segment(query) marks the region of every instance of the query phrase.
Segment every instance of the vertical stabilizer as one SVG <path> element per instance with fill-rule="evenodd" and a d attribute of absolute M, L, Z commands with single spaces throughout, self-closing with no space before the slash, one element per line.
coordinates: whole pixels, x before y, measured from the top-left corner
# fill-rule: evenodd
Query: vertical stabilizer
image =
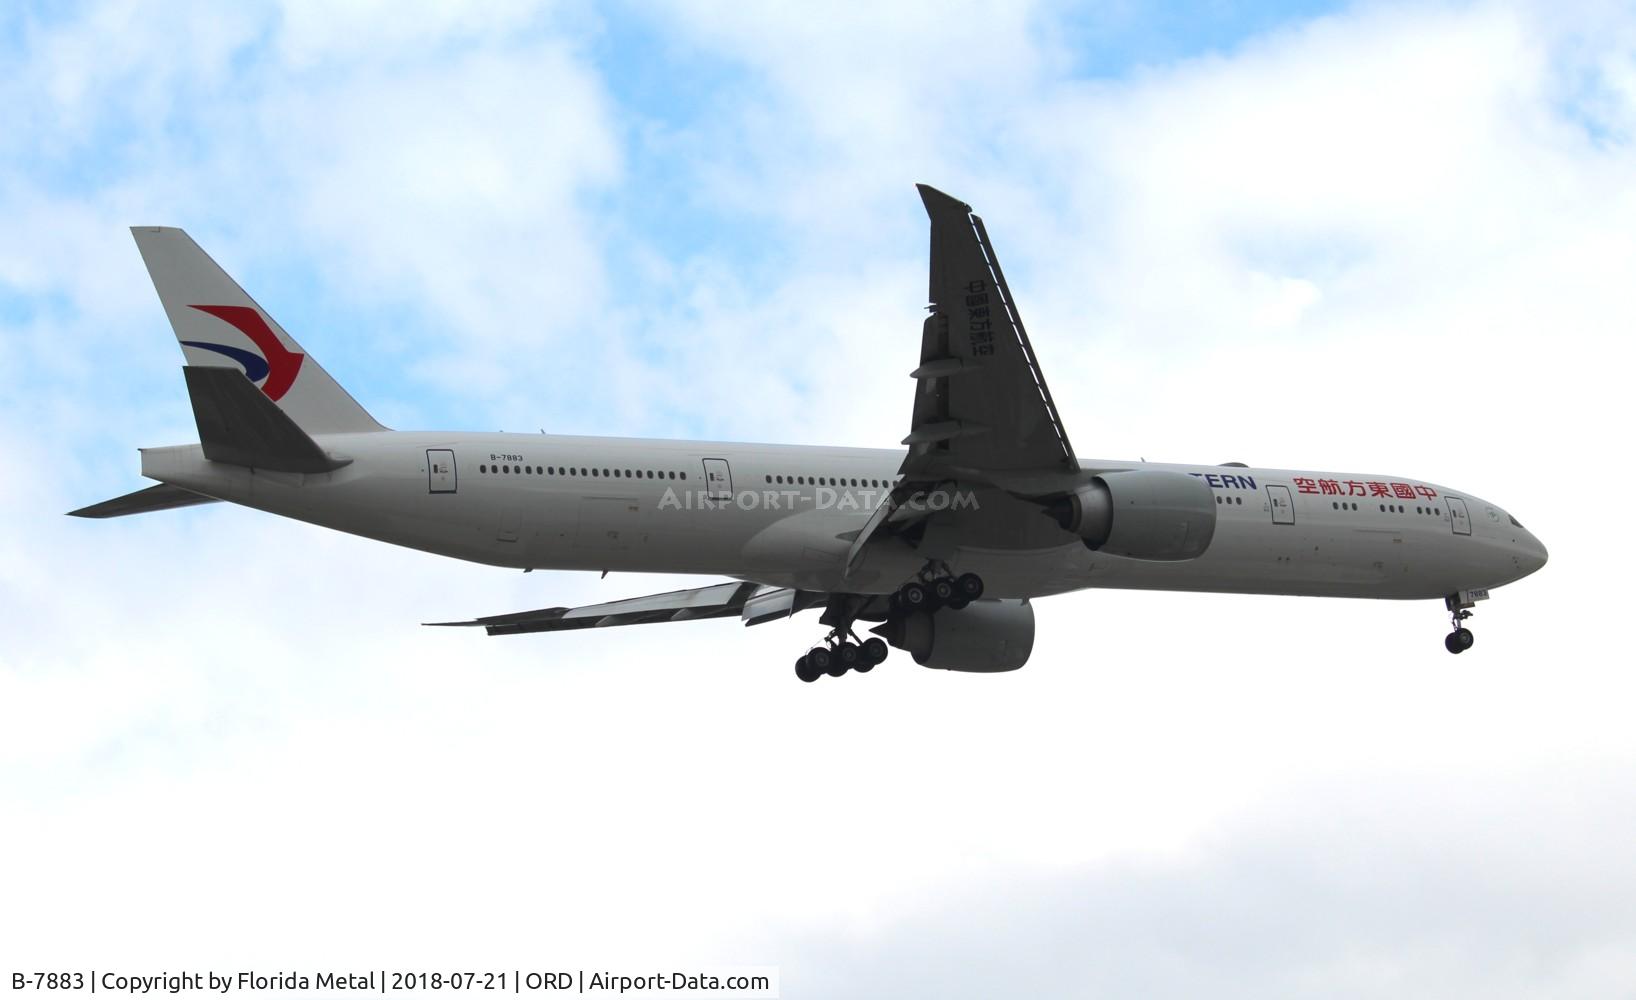
<path fill-rule="evenodd" d="M 189 366 L 238 368 L 306 434 L 376 431 L 384 429 L 221 268 L 182 229 L 165 227 L 132 227 L 134 237 Z"/>

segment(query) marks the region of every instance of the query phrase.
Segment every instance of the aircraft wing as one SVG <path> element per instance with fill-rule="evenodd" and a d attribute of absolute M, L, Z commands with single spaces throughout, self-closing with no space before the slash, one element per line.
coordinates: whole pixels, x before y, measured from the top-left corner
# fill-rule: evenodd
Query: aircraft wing
<path fill-rule="evenodd" d="M 433 626 L 463 627 L 482 626 L 490 636 L 740 616 L 746 626 L 782 618 L 825 602 L 828 594 L 773 587 L 752 583 L 729 582 L 714 585 L 575 608 L 559 607 L 492 616 L 463 621 L 424 623 Z"/>
<path fill-rule="evenodd" d="M 989 488 L 1025 498 L 1059 494 L 1074 486 L 1083 475 L 985 228 L 969 205 L 924 184 L 917 186 L 930 219 L 929 314 L 923 325 L 919 365 L 911 374 L 916 382 L 910 429 L 902 442 L 908 449 L 892 493 L 853 542 L 845 564 L 848 575 L 860 564 L 869 545 L 894 536 L 911 536 L 941 515 L 912 501 L 936 490 Z M 1014 532 L 1014 542 L 1024 548 L 1038 538 L 1034 531 L 1022 527 Z"/>
<path fill-rule="evenodd" d="M 917 185 L 931 221 L 929 296 L 930 315 L 924 323 L 919 365 L 912 374 L 917 382 L 910 432 L 902 442 L 910 448 L 901 470 L 904 478 L 920 481 L 954 480 L 996 482 L 1011 476 L 1078 472 L 1077 461 L 981 219 L 965 204 L 927 185 Z"/>

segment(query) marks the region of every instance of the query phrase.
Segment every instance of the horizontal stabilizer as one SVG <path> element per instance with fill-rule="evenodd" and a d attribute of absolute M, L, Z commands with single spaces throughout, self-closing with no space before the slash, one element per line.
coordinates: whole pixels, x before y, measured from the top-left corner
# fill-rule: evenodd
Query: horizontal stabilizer
<path fill-rule="evenodd" d="M 109 518 L 218 502 L 213 498 L 169 484 L 161 484 L 70 512 L 70 516 L 89 518 Z"/>
<path fill-rule="evenodd" d="M 576 608 L 556 607 L 463 621 L 427 623 L 436 626 L 483 626 L 490 636 L 740 616 L 748 626 L 788 615 L 821 604 L 827 595 L 806 591 L 793 591 L 747 583 L 726 583 Z"/>
<path fill-rule="evenodd" d="M 294 421 L 247 378 L 243 372 L 233 368 L 190 366 L 183 368 L 205 456 L 212 461 L 275 471 L 298 473 L 327 473 L 350 462 L 331 458 Z"/>

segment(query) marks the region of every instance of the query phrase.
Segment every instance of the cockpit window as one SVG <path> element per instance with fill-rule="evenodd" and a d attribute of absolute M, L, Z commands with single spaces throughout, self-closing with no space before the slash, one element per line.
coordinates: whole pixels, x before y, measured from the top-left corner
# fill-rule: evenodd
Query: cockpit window
<path fill-rule="evenodd" d="M 1508 514 L 1511 524 L 1517 528 L 1525 530 L 1519 521 L 1512 515 Z"/>

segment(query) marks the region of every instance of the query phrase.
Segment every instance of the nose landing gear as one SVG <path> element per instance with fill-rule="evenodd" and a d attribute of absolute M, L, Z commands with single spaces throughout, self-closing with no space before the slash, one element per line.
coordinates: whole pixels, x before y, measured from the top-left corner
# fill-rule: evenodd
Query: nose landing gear
<path fill-rule="evenodd" d="M 1457 655 L 1471 648 L 1474 643 L 1474 636 L 1471 630 L 1464 626 L 1463 622 L 1471 618 L 1473 613 L 1470 609 L 1476 601 L 1487 597 L 1486 591 L 1462 591 L 1445 597 L 1445 606 L 1450 612 L 1453 629 L 1445 638 L 1444 643 L 1446 649 L 1449 653 Z"/>

